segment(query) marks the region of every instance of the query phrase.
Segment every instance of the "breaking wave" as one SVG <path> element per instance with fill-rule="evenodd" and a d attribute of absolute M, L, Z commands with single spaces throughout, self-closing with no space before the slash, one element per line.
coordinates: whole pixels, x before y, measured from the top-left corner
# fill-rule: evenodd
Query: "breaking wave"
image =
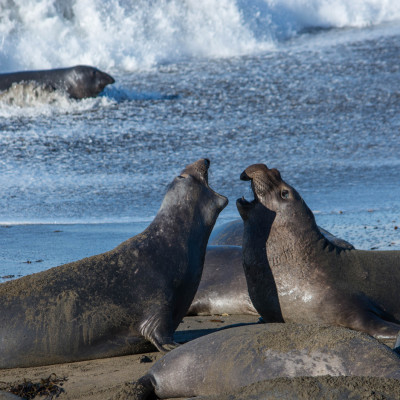
<path fill-rule="evenodd" d="M 365 27 L 400 20 L 400 2 L 383 0 L 264 0 L 140 0 L 134 2 L 123 0 L 41 0 L 33 2 L 22 2 L 14 0 L 0 1 L 0 72 L 18 70 L 51 68 L 81 64 L 93 65 L 109 71 L 131 71 L 150 68 L 155 65 L 195 57 L 227 57 L 271 50 L 286 39 L 317 28 Z"/>

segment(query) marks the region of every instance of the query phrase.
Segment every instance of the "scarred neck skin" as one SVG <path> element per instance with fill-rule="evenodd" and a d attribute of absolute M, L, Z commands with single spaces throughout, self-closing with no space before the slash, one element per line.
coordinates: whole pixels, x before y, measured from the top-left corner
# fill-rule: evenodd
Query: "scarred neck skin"
<path fill-rule="evenodd" d="M 257 204 L 253 213 L 248 216 L 250 218 L 244 218 L 244 227 L 242 251 L 243 251 L 243 266 L 248 287 L 249 294 L 254 306 L 266 322 L 283 322 L 276 284 L 267 256 L 266 247 L 267 240 L 270 234 L 270 230 L 275 217 L 275 213 L 271 212 L 264 213 L 265 208 L 261 204 Z"/>
<path fill-rule="evenodd" d="M 199 182 L 195 182 L 193 178 L 189 177 L 183 178 L 178 176 L 171 184 L 164 198 L 160 208 L 155 218 L 148 228 L 154 232 L 158 232 L 160 237 L 172 234 L 175 238 L 189 242 L 189 244 L 201 244 L 204 249 L 219 214 L 228 202 L 227 198 L 215 192 L 206 185 Z M 186 186 L 191 185 L 189 189 Z"/>
<path fill-rule="evenodd" d="M 266 242 L 266 252 L 271 269 L 287 266 L 292 266 L 292 274 L 296 274 L 296 270 L 301 260 L 306 262 L 302 264 L 311 268 L 313 266 L 306 261 L 310 259 L 311 254 L 321 250 L 328 245 L 328 242 L 321 233 L 311 212 L 304 202 L 302 209 L 298 211 L 293 211 L 292 215 L 288 214 L 283 215 L 278 212 L 271 226 L 269 235 Z M 307 273 L 303 270 L 298 272 L 303 276 Z M 320 246 L 315 245 L 320 242 Z M 329 245 L 333 248 L 333 244 Z"/>

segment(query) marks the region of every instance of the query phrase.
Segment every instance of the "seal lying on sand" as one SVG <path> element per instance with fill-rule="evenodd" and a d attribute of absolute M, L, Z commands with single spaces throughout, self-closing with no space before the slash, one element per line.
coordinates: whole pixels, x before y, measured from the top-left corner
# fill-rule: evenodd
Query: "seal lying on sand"
<path fill-rule="evenodd" d="M 329 376 L 309 377 L 279 378 L 262 381 L 222 394 L 211 396 L 204 396 L 192 398 L 198 400 L 296 400 L 325 399 L 334 400 L 358 400 L 375 399 L 396 400 L 400 398 L 400 382 L 396 379 L 369 377 L 343 376 L 334 377 Z"/>
<path fill-rule="evenodd" d="M 237 201 L 237 207 L 244 221 L 243 252 L 243 263 L 250 296 L 255 307 L 262 316 L 270 314 L 271 301 L 270 296 L 265 287 L 278 293 L 274 306 L 278 305 L 281 314 L 285 322 L 320 323 L 344 326 L 367 333 L 381 339 L 395 339 L 400 329 L 400 298 L 399 294 L 400 280 L 400 251 L 376 251 L 344 250 L 326 240 L 317 227 L 314 216 L 296 190 L 284 182 L 276 169 L 268 169 L 263 163 L 249 166 L 241 175 L 241 180 L 250 180 L 255 198 L 251 203 L 243 198 Z"/>
<path fill-rule="evenodd" d="M 250 299 L 248 291 L 247 284 L 242 264 L 242 251 L 241 246 L 243 234 L 243 220 L 236 220 L 220 226 L 212 232 L 210 239 L 211 244 L 217 244 L 217 246 L 208 246 L 202 276 L 198 290 L 187 315 L 191 315 L 242 314 L 258 315 L 258 313 Z M 344 249 L 354 249 L 352 245 L 344 240 L 336 237 L 322 228 L 318 227 L 327 240 Z M 266 320 L 267 315 L 264 315 L 265 322 L 282 322 L 281 318 L 277 320 L 275 317 Z"/>
<path fill-rule="evenodd" d="M 58 90 L 66 92 L 71 98 L 78 99 L 94 97 L 101 93 L 106 86 L 115 82 L 111 76 L 93 67 L 80 65 L 68 68 L 46 70 L 30 71 L 25 71 L 0 74 L 0 91 L 4 91 L 9 89 L 15 84 L 34 82 L 50 90 Z"/>
<path fill-rule="evenodd" d="M 146 375 L 135 383 L 133 389 L 141 395 L 135 398 L 146 399 L 154 392 L 160 398 L 188 397 L 221 393 L 257 382 L 280 377 L 317 376 L 327 375 L 336 376 L 372 376 L 399 379 L 400 375 L 400 357 L 388 347 L 366 334 L 340 327 L 313 325 L 290 324 L 269 324 L 245 326 L 222 330 L 199 338 L 185 344 L 168 353 L 153 366 Z"/>
<path fill-rule="evenodd" d="M 228 202 L 227 198 L 214 192 L 208 185 L 209 160 L 202 159 L 186 167 L 170 185 L 155 219 L 144 232 L 124 242 L 111 251 L 15 280 L 0 284 L 0 368 L 24 367 L 122 355 L 143 351 L 146 338 L 162 352 L 175 347 L 172 337 L 175 330 L 185 315 L 195 295 L 201 276 L 207 242 L 217 216 Z"/>

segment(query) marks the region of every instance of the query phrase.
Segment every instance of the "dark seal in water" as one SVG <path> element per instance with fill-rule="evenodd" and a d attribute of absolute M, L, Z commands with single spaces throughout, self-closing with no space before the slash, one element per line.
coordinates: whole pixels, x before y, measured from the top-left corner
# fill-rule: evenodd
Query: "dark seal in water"
<path fill-rule="evenodd" d="M 4 91 L 10 89 L 13 84 L 17 84 L 33 82 L 50 90 L 58 90 L 66 92 L 71 98 L 78 99 L 94 97 L 101 93 L 106 86 L 116 81 L 108 74 L 90 66 L 84 66 L 80 65 L 75 67 L 46 70 L 28 71 L 24 71 L 0 74 L 0 91 Z"/>

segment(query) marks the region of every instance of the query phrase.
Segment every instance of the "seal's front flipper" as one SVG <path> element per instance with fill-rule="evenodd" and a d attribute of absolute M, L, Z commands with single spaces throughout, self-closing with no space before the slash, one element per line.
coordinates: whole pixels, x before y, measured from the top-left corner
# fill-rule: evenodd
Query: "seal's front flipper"
<path fill-rule="evenodd" d="M 140 328 L 140 333 L 156 347 L 159 351 L 163 352 L 167 352 L 179 346 L 179 344 L 173 341 L 173 337 L 174 331 L 171 324 L 172 318 L 167 311 L 160 310 L 157 314 L 154 314 L 141 323 Z"/>
<path fill-rule="evenodd" d="M 161 352 L 167 352 L 172 350 L 180 346 L 180 344 L 173 341 L 172 341 L 161 344 L 160 342 L 160 347 L 156 346 Z"/>
<path fill-rule="evenodd" d="M 385 340 L 389 339 L 392 340 L 397 339 L 400 331 L 400 325 L 396 323 L 387 321 L 382 319 L 371 311 L 366 311 L 358 316 L 354 322 L 350 324 L 350 328 L 361 331 L 365 332 L 378 339 Z"/>

